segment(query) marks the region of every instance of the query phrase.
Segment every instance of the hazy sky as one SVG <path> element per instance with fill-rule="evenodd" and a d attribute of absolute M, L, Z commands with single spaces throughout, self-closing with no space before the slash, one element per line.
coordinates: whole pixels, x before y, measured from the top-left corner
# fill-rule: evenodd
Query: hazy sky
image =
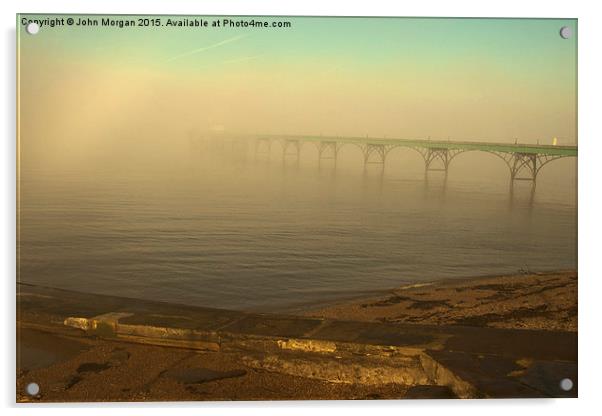
<path fill-rule="evenodd" d="M 72 158 L 83 161 L 92 156 L 137 151 L 153 154 L 184 138 L 189 129 L 206 130 L 223 128 L 226 132 L 342 135 L 417 138 L 423 137 L 501 141 L 549 142 L 557 136 L 562 144 L 576 143 L 576 82 L 577 24 L 575 20 L 366 18 L 258 18 L 269 21 L 291 21 L 292 28 L 163 28 L 43 27 L 35 37 L 27 34 L 19 24 L 20 123 L 22 154 L 33 161 Z M 573 28 L 574 37 L 565 41 L 558 34 L 562 25 Z"/>

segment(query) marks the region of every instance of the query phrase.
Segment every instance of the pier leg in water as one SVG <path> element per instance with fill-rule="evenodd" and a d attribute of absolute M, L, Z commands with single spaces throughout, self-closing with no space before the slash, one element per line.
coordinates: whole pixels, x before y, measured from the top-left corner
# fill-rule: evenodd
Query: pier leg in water
<path fill-rule="evenodd" d="M 260 138 L 256 140 L 255 144 L 255 148 L 254 157 L 256 161 L 258 157 L 258 155 L 266 155 L 268 161 L 270 160 L 271 150 L 271 140 L 266 138 Z"/>
<path fill-rule="evenodd" d="M 425 175 L 430 171 L 439 171 L 444 172 L 446 177 L 447 177 L 449 165 L 451 160 L 456 154 L 450 154 L 450 151 L 446 148 L 429 148 L 423 155 L 425 162 Z M 441 162 L 437 164 L 439 167 L 433 165 L 436 161 Z"/>
<path fill-rule="evenodd" d="M 323 160 L 333 160 L 334 165 L 334 169 L 336 170 L 338 154 L 339 146 L 336 141 L 322 141 L 317 145 L 318 151 L 318 166 L 321 170 Z"/>
<path fill-rule="evenodd" d="M 383 172 L 385 166 L 387 151 L 385 145 L 379 144 L 374 144 L 368 143 L 362 149 L 364 157 L 364 171 L 367 171 L 367 164 L 381 164 Z M 372 155 L 376 155 L 375 156 L 371 158 Z"/>
<path fill-rule="evenodd" d="M 299 166 L 300 160 L 300 155 L 301 145 L 302 145 L 300 141 L 295 139 L 285 139 L 282 145 L 283 150 L 282 151 L 282 159 L 283 165 L 285 165 L 287 156 L 294 156 L 296 161 L 296 166 Z"/>

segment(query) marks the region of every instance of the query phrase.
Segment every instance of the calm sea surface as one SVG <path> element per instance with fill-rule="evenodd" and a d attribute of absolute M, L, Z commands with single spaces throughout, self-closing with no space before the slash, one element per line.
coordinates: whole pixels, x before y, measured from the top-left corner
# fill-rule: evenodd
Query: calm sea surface
<path fill-rule="evenodd" d="M 142 163 L 119 169 L 90 168 L 22 171 L 20 189 L 20 281 L 73 290 L 223 308 L 267 311 L 284 310 L 381 291 L 411 282 L 515 272 L 522 270 L 538 271 L 576 268 L 576 160 L 557 160 L 542 169 L 534 194 L 529 183 L 518 183 L 510 193 L 508 168 L 493 155 L 473 153 L 458 156 L 453 162 L 446 182 L 440 172 L 431 172 L 425 181 L 423 162 L 417 154 L 401 150 L 390 155 L 383 176 L 376 165 L 364 172 L 360 153 L 345 149 L 335 170 L 330 160 L 318 167 L 315 149 L 304 149 L 299 166 L 291 159 L 284 164 L 277 148 L 270 157 L 219 152 L 202 155 L 196 152 L 147 166 Z"/>

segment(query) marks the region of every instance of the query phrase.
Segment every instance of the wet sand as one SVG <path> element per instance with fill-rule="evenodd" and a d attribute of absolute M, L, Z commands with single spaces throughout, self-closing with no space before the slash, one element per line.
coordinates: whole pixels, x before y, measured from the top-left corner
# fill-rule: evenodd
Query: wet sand
<path fill-rule="evenodd" d="M 347 320 L 438 325 L 455 325 L 502 328 L 577 331 L 577 274 L 574 270 L 550 273 L 537 273 L 440 281 L 397 288 L 385 295 L 346 302 L 303 312 L 307 316 Z"/>

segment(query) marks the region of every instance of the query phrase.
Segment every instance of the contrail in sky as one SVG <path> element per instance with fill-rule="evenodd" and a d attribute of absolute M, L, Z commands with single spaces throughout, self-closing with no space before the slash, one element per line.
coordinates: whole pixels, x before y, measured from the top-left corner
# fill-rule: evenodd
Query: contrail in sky
<path fill-rule="evenodd" d="M 212 45 L 207 46 L 192 50 L 175 56 L 166 60 L 166 62 L 170 62 L 180 58 L 188 56 L 205 51 L 211 49 L 216 48 L 229 43 L 237 41 L 248 36 L 249 35 L 240 35 L 216 43 Z"/>
<path fill-rule="evenodd" d="M 227 60 L 222 63 L 234 63 L 252 60 L 262 56 L 261 54 L 258 55 L 250 56 L 239 58 L 228 60 Z"/>

